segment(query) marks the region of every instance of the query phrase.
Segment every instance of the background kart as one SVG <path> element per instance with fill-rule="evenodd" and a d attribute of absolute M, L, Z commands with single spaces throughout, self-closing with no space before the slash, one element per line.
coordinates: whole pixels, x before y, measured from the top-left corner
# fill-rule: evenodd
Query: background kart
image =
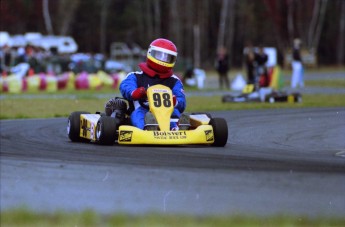
<path fill-rule="evenodd" d="M 302 102 L 302 96 L 300 93 L 296 92 L 275 91 L 271 91 L 263 94 L 259 92 L 245 93 L 240 94 L 238 95 L 234 95 L 230 94 L 222 96 L 222 102 L 270 102 L 268 103 L 282 102 L 297 103 Z"/>
<path fill-rule="evenodd" d="M 123 145 L 143 144 L 160 145 L 176 145 L 199 144 L 211 145 L 221 147 L 226 145 L 228 137 L 228 131 L 227 122 L 222 118 L 213 118 L 209 113 L 195 113 L 189 114 L 189 118 L 188 130 L 170 131 L 170 121 L 178 122 L 179 119 L 172 119 L 170 116 L 174 109 L 171 90 L 167 87 L 162 85 L 156 85 L 148 88 L 147 93 L 150 111 L 157 121 L 158 130 L 151 131 L 147 130 L 142 130 L 131 125 L 129 116 L 130 112 L 127 113 L 124 119 L 120 119 L 118 115 L 111 117 L 107 116 L 103 113 L 97 112 L 93 114 L 81 111 L 71 113 L 68 119 L 67 134 L 71 141 L 76 142 L 89 141 L 104 145 L 112 145 L 116 143 Z"/>

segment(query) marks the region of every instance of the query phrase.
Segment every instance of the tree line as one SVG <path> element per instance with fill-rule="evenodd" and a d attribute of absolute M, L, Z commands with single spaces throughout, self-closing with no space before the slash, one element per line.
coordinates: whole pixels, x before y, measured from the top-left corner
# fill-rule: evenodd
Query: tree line
<path fill-rule="evenodd" d="M 276 47 L 278 51 L 279 63 L 283 61 L 284 53 L 291 47 L 294 38 L 301 38 L 304 49 L 316 52 L 319 65 L 344 65 L 345 39 L 345 0 L 340 0 L 1 0 L 0 6 L 1 31 L 7 31 L 11 34 L 21 34 L 32 31 L 55 35 L 70 35 L 78 42 L 80 52 L 95 52 L 109 54 L 111 42 L 125 42 L 130 45 L 135 42 L 145 49 L 154 38 L 163 37 L 170 39 L 177 45 L 179 54 L 179 61 L 205 68 L 211 68 L 218 48 L 223 46 L 228 49 L 232 67 L 240 67 L 243 62 L 243 48 L 247 45 Z"/>

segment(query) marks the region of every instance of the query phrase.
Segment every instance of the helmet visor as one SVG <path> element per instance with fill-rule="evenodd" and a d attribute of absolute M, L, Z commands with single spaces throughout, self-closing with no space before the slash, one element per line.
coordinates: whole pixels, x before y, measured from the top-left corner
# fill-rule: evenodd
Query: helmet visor
<path fill-rule="evenodd" d="M 151 49 L 151 53 L 150 51 L 151 56 L 160 61 L 168 63 L 175 63 L 176 59 L 176 56 L 173 55 L 165 52 L 163 52 L 159 50 L 157 50 Z"/>

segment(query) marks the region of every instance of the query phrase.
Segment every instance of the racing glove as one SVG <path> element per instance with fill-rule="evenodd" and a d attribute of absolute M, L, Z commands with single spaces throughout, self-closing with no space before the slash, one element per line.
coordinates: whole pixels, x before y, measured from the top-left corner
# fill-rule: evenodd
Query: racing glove
<path fill-rule="evenodd" d="M 131 95 L 133 99 L 133 100 L 137 100 L 142 98 L 146 98 L 146 91 L 144 87 L 140 87 L 136 89 L 132 92 L 132 94 Z"/>

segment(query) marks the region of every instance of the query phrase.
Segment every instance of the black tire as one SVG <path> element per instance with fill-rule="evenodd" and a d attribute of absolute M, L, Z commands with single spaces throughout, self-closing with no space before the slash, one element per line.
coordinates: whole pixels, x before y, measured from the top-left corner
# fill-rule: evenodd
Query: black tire
<path fill-rule="evenodd" d="M 222 103 L 231 102 L 232 100 L 231 96 L 227 95 L 223 95 L 225 96 L 222 96 Z"/>
<path fill-rule="evenodd" d="M 224 147 L 226 145 L 228 138 L 228 131 L 227 122 L 222 118 L 212 118 L 210 122 L 210 124 L 213 128 L 214 136 L 214 144 L 213 142 L 212 146 L 220 147 Z"/>
<path fill-rule="evenodd" d="M 108 116 L 101 116 L 98 121 L 96 131 L 96 138 L 99 144 L 104 145 L 113 145 L 115 141 L 117 138 L 117 126 L 116 119 L 113 118 Z"/>
<path fill-rule="evenodd" d="M 85 141 L 85 139 L 80 137 L 80 115 L 83 114 L 90 114 L 90 112 L 82 111 L 78 111 L 76 112 L 72 112 L 69 117 L 68 119 L 67 132 L 69 139 L 74 142 L 78 142 Z"/>

